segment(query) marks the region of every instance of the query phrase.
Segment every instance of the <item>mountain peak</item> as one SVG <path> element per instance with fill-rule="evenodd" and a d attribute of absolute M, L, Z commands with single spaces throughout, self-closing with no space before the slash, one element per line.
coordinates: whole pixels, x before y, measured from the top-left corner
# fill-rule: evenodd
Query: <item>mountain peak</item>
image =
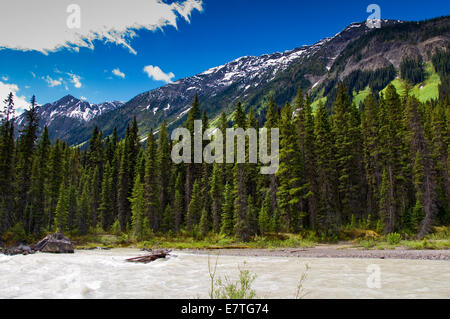
<path fill-rule="evenodd" d="M 54 103 L 60 104 L 62 105 L 72 101 L 79 102 L 77 101 L 81 101 L 70 94 L 69 94 L 60 99 L 56 102 Z"/>

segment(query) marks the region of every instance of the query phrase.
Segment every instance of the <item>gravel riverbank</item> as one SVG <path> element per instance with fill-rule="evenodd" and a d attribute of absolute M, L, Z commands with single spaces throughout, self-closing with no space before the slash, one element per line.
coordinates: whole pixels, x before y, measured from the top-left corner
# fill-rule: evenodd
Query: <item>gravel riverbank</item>
<path fill-rule="evenodd" d="M 320 246 L 312 248 L 300 248 L 278 249 L 228 249 L 206 250 L 193 250 L 189 249 L 183 251 L 189 253 L 205 255 L 210 254 L 218 254 L 227 256 L 282 257 L 315 258 L 348 258 L 371 259 L 401 259 L 424 260 L 443 260 L 450 261 L 450 250 L 410 250 L 402 248 L 398 248 L 394 250 L 366 250 L 355 248 L 351 248 L 335 246 Z"/>

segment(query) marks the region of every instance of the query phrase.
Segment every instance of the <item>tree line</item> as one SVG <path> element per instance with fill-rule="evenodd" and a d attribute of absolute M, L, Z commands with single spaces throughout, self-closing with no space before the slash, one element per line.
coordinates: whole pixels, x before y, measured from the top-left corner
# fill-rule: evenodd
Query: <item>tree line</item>
<path fill-rule="evenodd" d="M 405 91 L 401 96 L 391 84 L 383 93 L 368 96 L 358 107 L 353 104 L 344 83 L 340 83 L 332 111 L 321 104 L 313 111 L 310 99 L 300 88 L 294 101 L 280 107 L 270 98 L 265 108 L 263 122 L 253 109 L 246 110 L 241 103 L 237 103 L 230 122 L 223 112 L 217 125 L 224 133 L 228 127 L 280 129 L 280 165 L 276 175 L 260 175 L 259 164 L 175 164 L 171 160 L 172 143 L 165 121 L 157 132 L 150 130 L 145 141 L 140 140 L 136 118 L 127 128 L 125 137 L 119 140 L 116 129 L 110 137 L 95 127 L 87 149 L 74 148 L 59 140 L 51 142 L 47 127 L 39 132 L 35 97 L 26 113 L 24 129 L 15 137 L 14 103 L 12 93 L 5 102 L 0 129 L 0 235 L 19 231 L 35 237 L 54 230 L 82 236 L 99 230 L 117 233 L 126 232 L 141 241 L 155 234 L 190 234 L 199 239 L 213 233 L 232 236 L 241 241 L 249 241 L 253 236 L 276 232 L 297 232 L 312 230 L 324 237 L 331 238 L 339 233 L 341 227 L 356 220 L 363 221 L 386 233 L 401 231 L 423 238 L 435 225 L 450 224 L 449 97 L 422 103 Z M 194 120 L 202 120 L 205 131 L 210 125 L 206 110 L 202 112 L 199 100 L 196 95 L 184 126 L 194 135 Z"/>

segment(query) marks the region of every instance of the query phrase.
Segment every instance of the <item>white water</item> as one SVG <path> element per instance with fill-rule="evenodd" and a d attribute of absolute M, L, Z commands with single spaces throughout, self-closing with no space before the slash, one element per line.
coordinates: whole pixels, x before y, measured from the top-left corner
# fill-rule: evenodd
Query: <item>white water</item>
<path fill-rule="evenodd" d="M 210 285 L 208 266 L 208 257 L 174 252 L 179 257 L 156 261 L 148 265 L 127 263 L 124 259 L 139 256 L 141 252 L 129 249 L 118 249 L 110 251 L 78 251 L 72 255 L 39 254 L 28 256 L 8 256 L 0 255 L 0 298 L 185 298 L 207 298 Z M 450 298 L 450 263 L 446 261 L 338 259 L 309 259 L 270 257 L 239 257 L 219 256 L 217 276 L 228 275 L 232 280 L 237 279 L 239 266 L 246 262 L 245 267 L 258 275 L 253 286 L 260 298 L 295 298 L 296 287 L 306 263 L 311 267 L 304 285 L 307 294 L 305 298 Z M 378 265 L 381 271 L 381 289 L 368 289 L 367 280 L 370 275 L 367 271 L 368 266 L 373 264 Z M 215 257 L 211 257 L 211 264 L 215 263 Z"/>

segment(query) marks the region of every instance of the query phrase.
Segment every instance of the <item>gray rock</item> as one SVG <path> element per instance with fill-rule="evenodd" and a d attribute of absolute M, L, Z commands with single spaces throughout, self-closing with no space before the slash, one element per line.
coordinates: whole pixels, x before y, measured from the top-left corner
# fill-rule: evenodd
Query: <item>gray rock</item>
<path fill-rule="evenodd" d="M 28 246 L 22 244 L 18 244 L 20 245 L 7 249 L 6 248 L 4 254 L 12 256 L 17 255 L 25 255 L 34 254 L 35 252 L 35 250 L 34 250 Z"/>
<path fill-rule="evenodd" d="M 61 254 L 74 253 L 74 249 L 72 244 L 69 239 L 60 233 L 54 233 L 56 234 L 49 235 L 39 242 L 34 246 L 34 250 L 39 251 L 45 253 L 54 253 Z"/>

